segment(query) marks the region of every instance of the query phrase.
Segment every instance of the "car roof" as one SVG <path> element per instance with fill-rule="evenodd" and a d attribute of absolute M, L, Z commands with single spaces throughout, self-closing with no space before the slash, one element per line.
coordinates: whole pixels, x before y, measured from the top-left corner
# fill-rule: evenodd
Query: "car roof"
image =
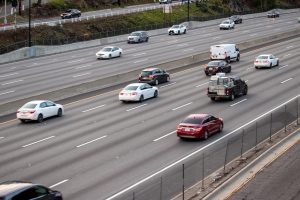
<path fill-rule="evenodd" d="M 151 71 L 156 70 L 161 68 L 156 68 L 152 67 L 154 68 L 147 68 L 141 71 Z"/>
<path fill-rule="evenodd" d="M 203 119 L 209 116 L 208 114 L 191 114 L 186 117 L 188 118 L 196 118 Z"/>
<path fill-rule="evenodd" d="M 5 196 L 11 193 L 16 191 L 25 189 L 33 186 L 37 184 L 34 184 L 29 182 L 15 181 L 8 181 L 6 182 L 0 183 L 0 196 Z"/>
<path fill-rule="evenodd" d="M 49 100 L 34 100 L 26 103 L 38 104 Z"/>
<path fill-rule="evenodd" d="M 145 84 L 146 83 L 132 83 L 126 86 L 138 86 L 138 87 Z"/>
<path fill-rule="evenodd" d="M 257 57 L 262 56 L 269 56 L 273 54 L 262 54 Z"/>
<path fill-rule="evenodd" d="M 106 48 L 113 48 L 117 46 L 104 46 L 103 49 Z"/>

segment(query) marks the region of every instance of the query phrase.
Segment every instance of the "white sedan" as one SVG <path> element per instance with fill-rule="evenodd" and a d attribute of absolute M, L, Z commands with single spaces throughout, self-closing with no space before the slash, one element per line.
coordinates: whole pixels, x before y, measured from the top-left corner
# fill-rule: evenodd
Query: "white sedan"
<path fill-rule="evenodd" d="M 234 29 L 235 25 L 234 21 L 232 20 L 228 20 L 230 19 L 223 21 L 222 22 L 219 26 L 220 30 L 225 29 L 229 29 L 227 30 L 231 29 Z"/>
<path fill-rule="evenodd" d="M 146 99 L 152 98 L 156 98 L 158 95 L 158 88 L 156 87 L 150 86 L 149 84 L 145 83 L 134 83 L 126 86 L 119 94 L 119 100 L 123 102 L 130 101 L 139 101 L 141 102 Z"/>
<path fill-rule="evenodd" d="M 185 25 L 181 24 L 182 25 L 174 25 L 170 28 L 168 30 L 169 35 L 175 34 L 179 34 L 177 35 L 184 33 L 182 34 L 186 34 L 187 28 Z"/>
<path fill-rule="evenodd" d="M 97 59 L 109 59 L 115 57 L 121 57 L 123 52 L 124 51 L 120 48 L 115 46 L 109 46 L 105 47 L 96 53 L 96 54 Z"/>
<path fill-rule="evenodd" d="M 64 109 L 62 105 L 54 103 L 54 102 L 46 100 L 34 100 L 36 101 L 31 101 L 23 105 L 17 112 L 17 117 L 21 122 L 25 122 L 29 120 L 34 120 L 40 122 L 41 122 L 46 118 L 50 117 L 55 116 L 61 117 L 64 113 Z"/>
<path fill-rule="evenodd" d="M 279 58 L 276 58 L 274 55 L 270 54 L 262 54 L 264 55 L 260 55 L 255 59 L 254 64 L 254 66 L 256 69 L 264 67 L 267 67 L 272 68 L 274 66 L 278 66 L 279 64 Z"/>

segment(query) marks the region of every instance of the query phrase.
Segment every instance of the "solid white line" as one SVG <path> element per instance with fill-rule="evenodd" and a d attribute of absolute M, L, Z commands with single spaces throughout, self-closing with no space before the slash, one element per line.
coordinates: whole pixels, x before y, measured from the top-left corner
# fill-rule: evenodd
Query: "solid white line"
<path fill-rule="evenodd" d="M 278 68 L 278 69 L 282 69 L 288 66 L 289 65 L 285 65 L 283 66 Z"/>
<path fill-rule="evenodd" d="M 4 137 L 0 137 L 0 141 L 2 139 L 4 139 Z"/>
<path fill-rule="evenodd" d="M 24 81 L 22 80 L 18 80 L 14 81 L 1 84 L 3 85 L 7 85 L 19 82 Z"/>
<path fill-rule="evenodd" d="M 172 109 L 174 111 L 181 108 L 189 105 L 193 103 L 191 102 L 188 103 L 183 105 Z"/>
<path fill-rule="evenodd" d="M 209 83 L 210 82 L 205 82 L 205 83 L 195 86 L 196 87 L 200 87 Z"/>
<path fill-rule="evenodd" d="M 143 62 L 148 60 L 149 59 L 144 59 L 142 60 L 138 60 L 133 63 L 136 63 Z"/>
<path fill-rule="evenodd" d="M 287 57 L 291 55 L 292 54 L 285 54 L 287 55 L 283 55 L 283 57 Z"/>
<path fill-rule="evenodd" d="M 185 49 L 183 50 L 184 52 L 189 51 L 195 50 L 192 48 L 188 49 Z"/>
<path fill-rule="evenodd" d="M 222 37 L 216 36 L 218 37 L 214 37 L 214 39 L 218 39 Z"/>
<path fill-rule="evenodd" d="M 293 48 L 293 46 L 289 46 L 285 48 L 288 48 L 286 49 Z"/>
<path fill-rule="evenodd" d="M 141 105 L 136 107 L 126 110 L 127 111 L 135 110 L 136 109 L 147 105 L 148 104 L 143 104 Z"/>
<path fill-rule="evenodd" d="M 153 140 L 155 142 L 160 140 L 172 134 L 176 133 L 176 131 L 173 131 L 165 135 Z"/>
<path fill-rule="evenodd" d="M 140 53 L 132 55 L 135 57 L 136 56 L 145 55 L 147 53 Z"/>
<path fill-rule="evenodd" d="M 162 88 L 170 86 L 176 84 L 176 82 L 172 82 L 174 83 L 170 83 L 166 85 L 160 86 L 160 88 Z"/>
<path fill-rule="evenodd" d="M 12 93 L 16 91 L 7 91 L 9 92 L 0 93 L 0 96 L 6 94 Z"/>
<path fill-rule="evenodd" d="M 70 64 L 73 63 L 80 62 L 85 59 L 78 59 L 80 60 L 75 60 L 67 62 Z"/>
<path fill-rule="evenodd" d="M 32 143 L 22 146 L 23 147 L 27 147 L 38 143 L 42 142 L 46 140 L 48 140 L 55 137 L 56 136 L 52 136 L 45 138 Z"/>
<path fill-rule="evenodd" d="M 243 33 L 251 32 L 249 31 L 251 30 L 247 30 L 243 31 Z"/>
<path fill-rule="evenodd" d="M 134 51 L 137 49 L 134 48 L 133 49 L 129 49 L 125 51 L 127 52 Z"/>
<path fill-rule="evenodd" d="M 294 78 L 289 78 L 289 79 L 282 81 L 281 84 L 282 84 L 289 81 L 293 79 Z"/>
<path fill-rule="evenodd" d="M 73 78 L 81 77 L 82 76 L 89 75 L 91 73 L 86 73 L 82 74 L 74 75 Z"/>
<path fill-rule="evenodd" d="M 77 67 L 75 68 L 78 69 L 84 68 L 92 66 L 90 63 L 89 65 L 85 65 Z"/>
<path fill-rule="evenodd" d="M 52 188 L 64 183 L 68 181 L 68 179 L 66 179 L 64 180 L 59 182 L 53 185 L 49 186 L 49 188 Z"/>
<path fill-rule="evenodd" d="M 105 106 L 105 104 L 99 106 L 86 110 L 82 111 L 84 114 L 84 112 L 88 112 L 94 110 Z"/>
<path fill-rule="evenodd" d="M 187 43 L 182 43 L 184 44 L 179 44 L 176 46 L 180 47 L 187 46 L 189 44 Z"/>
<path fill-rule="evenodd" d="M 188 155 L 178 160 L 162 169 L 154 173 L 143 179 L 132 185 L 113 195 L 107 198 L 106 200 L 110 200 L 114 199 L 124 193 L 147 181 L 161 173 L 164 172 L 174 166 L 189 158 L 202 151 L 216 144 L 220 141 L 230 136 L 236 132 L 250 124 L 276 110 L 282 106 L 292 101 L 300 96 L 300 95 L 298 95 L 293 98 L 283 103 L 269 111 L 252 120 L 236 129 L 220 138 L 213 141 L 209 144 L 196 150 Z"/>
<path fill-rule="evenodd" d="M 244 99 L 240 101 L 229 106 L 231 106 L 232 107 L 243 102 L 247 100 L 248 99 Z"/>
<path fill-rule="evenodd" d="M 0 78 L 12 76 L 17 74 L 19 73 L 10 73 L 12 74 L 1 75 Z"/>
<path fill-rule="evenodd" d="M 100 137 L 95 139 L 82 144 L 75 146 L 78 148 L 86 145 L 99 140 L 107 137 L 107 135 Z"/>

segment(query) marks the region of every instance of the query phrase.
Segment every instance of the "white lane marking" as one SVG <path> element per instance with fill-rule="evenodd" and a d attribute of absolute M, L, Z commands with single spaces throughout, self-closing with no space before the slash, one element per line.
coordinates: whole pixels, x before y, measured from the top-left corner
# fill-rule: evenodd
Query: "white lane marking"
<path fill-rule="evenodd" d="M 220 39 L 222 37 L 218 36 L 216 37 L 213 38 L 215 39 Z"/>
<path fill-rule="evenodd" d="M 183 105 L 182 105 L 178 107 L 171 109 L 174 111 L 179 109 L 183 107 L 185 107 L 193 103 L 191 102 L 188 103 Z"/>
<path fill-rule="evenodd" d="M 19 82 L 22 82 L 24 80 L 18 80 L 14 81 L 1 84 L 3 85 L 7 85 Z"/>
<path fill-rule="evenodd" d="M 7 91 L 9 92 L 0 93 L 0 96 L 3 95 L 15 92 L 16 91 Z"/>
<path fill-rule="evenodd" d="M 77 60 L 70 61 L 68 62 L 69 64 L 83 61 L 85 59 L 79 59 Z"/>
<path fill-rule="evenodd" d="M 251 30 L 247 30 L 243 31 L 243 33 L 251 32 L 249 31 Z"/>
<path fill-rule="evenodd" d="M 0 78 L 2 78 L 12 76 L 17 74 L 19 73 L 10 73 L 12 74 L 1 75 Z"/>
<path fill-rule="evenodd" d="M 82 74 L 74 75 L 73 78 L 81 77 L 82 76 L 89 75 L 91 73 L 86 73 Z"/>
<path fill-rule="evenodd" d="M 168 43 L 174 43 L 178 42 L 177 38 L 176 40 L 172 40 L 167 42 Z"/>
<path fill-rule="evenodd" d="M 250 70 L 256 68 L 254 66 L 252 67 L 248 67 L 247 70 Z"/>
<path fill-rule="evenodd" d="M 82 144 L 75 146 L 78 148 L 86 145 L 94 142 L 105 138 L 108 136 L 106 135 L 103 136 L 95 139 Z"/>
<path fill-rule="evenodd" d="M 142 104 L 142 105 L 135 107 L 134 107 L 125 111 L 128 111 L 126 112 L 134 110 L 147 105 L 148 104 Z"/>
<path fill-rule="evenodd" d="M 196 87 L 200 87 L 209 83 L 210 82 L 205 82 L 205 83 L 195 86 Z"/>
<path fill-rule="evenodd" d="M 170 86 L 176 84 L 176 82 L 172 82 L 174 83 L 170 83 L 166 85 L 161 86 L 160 88 L 162 88 Z"/>
<path fill-rule="evenodd" d="M 240 101 L 229 106 L 231 106 L 232 107 L 243 102 L 247 100 L 248 99 L 244 99 Z"/>
<path fill-rule="evenodd" d="M 0 141 L 2 139 L 4 139 L 4 137 L 0 137 Z"/>
<path fill-rule="evenodd" d="M 293 79 L 294 78 L 289 78 L 289 79 L 282 81 L 281 84 L 285 83 Z"/>
<path fill-rule="evenodd" d="M 180 47 L 187 46 L 189 44 L 187 43 L 182 43 L 184 44 L 179 44 L 176 46 Z"/>
<path fill-rule="evenodd" d="M 133 49 L 129 49 L 125 51 L 127 52 L 134 51 L 137 49 L 134 48 Z"/>
<path fill-rule="evenodd" d="M 51 136 L 37 141 L 35 142 L 33 142 L 29 144 L 27 144 L 22 146 L 23 148 L 26 147 L 39 143 L 53 138 L 56 136 Z"/>
<path fill-rule="evenodd" d="M 149 59 L 144 59 L 142 60 L 138 60 L 133 63 L 136 63 L 143 62 L 148 60 Z"/>
<path fill-rule="evenodd" d="M 86 110 L 82 111 L 84 114 L 84 112 L 88 112 L 94 110 L 105 106 L 105 104 L 99 106 Z"/>
<path fill-rule="evenodd" d="M 291 55 L 292 54 L 285 54 L 287 55 L 283 55 L 283 57 L 287 57 Z"/>
<path fill-rule="evenodd" d="M 278 68 L 278 69 L 282 69 L 286 67 L 288 67 L 288 65 L 284 65 L 284 66 Z"/>
<path fill-rule="evenodd" d="M 246 84 L 249 80 L 245 80 Z"/>
<path fill-rule="evenodd" d="M 184 52 L 189 51 L 193 51 L 194 49 L 195 48 L 191 48 L 189 49 L 185 49 L 183 50 Z"/>
<path fill-rule="evenodd" d="M 92 66 L 90 63 L 89 65 L 85 65 L 77 67 L 74 69 L 79 69 L 88 67 Z"/>
<path fill-rule="evenodd" d="M 50 186 L 49 187 L 49 188 L 53 188 L 64 183 L 68 181 L 68 179 L 66 179 Z"/>
<path fill-rule="evenodd" d="M 147 53 L 140 53 L 132 55 L 135 57 L 138 56 L 145 55 Z"/>
<path fill-rule="evenodd" d="M 288 49 L 293 48 L 293 46 L 287 46 L 289 47 L 285 47 Z"/>
<path fill-rule="evenodd" d="M 248 35 L 252 37 L 257 35 L 257 33 L 252 34 Z"/>
<path fill-rule="evenodd" d="M 300 95 L 298 95 L 293 98 L 285 102 L 254 119 L 243 125 L 239 127 L 227 134 L 213 141 L 207 145 L 198 149 L 191 153 L 176 161 L 160 170 L 137 182 L 113 195 L 107 198 L 106 200 L 112 200 L 121 195 L 131 190 L 137 186 L 145 182 L 158 175 L 175 166 L 198 153 L 208 148 L 229 137 L 236 132 L 247 126 L 252 123 L 265 116 L 268 115 L 275 110 L 299 97 L 300 97 Z"/>
<path fill-rule="evenodd" d="M 173 131 L 165 135 L 153 140 L 155 142 L 160 140 L 172 134 L 176 133 L 176 131 Z"/>

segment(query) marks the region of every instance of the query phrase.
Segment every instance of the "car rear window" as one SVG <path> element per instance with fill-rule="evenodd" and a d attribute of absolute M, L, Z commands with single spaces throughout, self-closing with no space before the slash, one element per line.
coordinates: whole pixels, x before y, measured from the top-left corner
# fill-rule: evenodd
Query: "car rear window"
<path fill-rule="evenodd" d="M 113 49 L 111 48 L 103 48 L 102 52 L 103 51 L 105 52 L 109 52 Z"/>
<path fill-rule="evenodd" d="M 24 105 L 23 108 L 27 108 L 32 109 L 36 107 L 38 105 L 36 104 L 28 103 Z"/>
<path fill-rule="evenodd" d="M 211 62 L 209 62 L 207 66 L 218 66 L 219 64 L 219 62 L 213 61 Z"/>
<path fill-rule="evenodd" d="M 123 89 L 127 90 L 135 90 L 139 87 L 137 86 L 128 86 Z"/>
<path fill-rule="evenodd" d="M 173 25 L 172 28 L 179 28 L 179 25 Z"/>
<path fill-rule="evenodd" d="M 143 76 L 147 76 L 152 75 L 152 71 L 142 71 L 141 74 Z"/>
<path fill-rule="evenodd" d="M 182 121 L 182 123 L 197 124 L 202 124 L 203 120 L 202 118 L 190 117 L 187 118 Z"/>
<path fill-rule="evenodd" d="M 268 59 L 268 56 L 258 56 L 257 59 Z"/>
<path fill-rule="evenodd" d="M 229 21 L 224 21 L 221 23 L 225 24 L 229 24 Z"/>
<path fill-rule="evenodd" d="M 141 35 L 141 33 L 135 32 L 131 33 L 132 36 L 137 36 Z"/>

